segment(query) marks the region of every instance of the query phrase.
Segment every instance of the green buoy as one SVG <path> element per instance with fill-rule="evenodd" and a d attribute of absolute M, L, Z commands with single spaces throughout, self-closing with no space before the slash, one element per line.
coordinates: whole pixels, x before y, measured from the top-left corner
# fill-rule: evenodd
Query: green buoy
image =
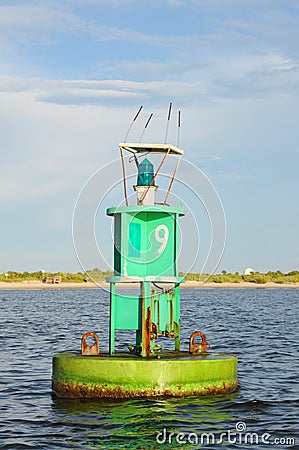
<path fill-rule="evenodd" d="M 175 177 L 179 162 L 184 152 L 180 148 L 167 144 L 139 144 L 119 143 L 124 168 L 123 150 L 133 153 L 138 169 L 137 185 L 133 187 L 137 194 L 137 206 L 128 205 L 125 174 L 124 175 L 124 191 L 126 206 L 108 208 L 107 213 L 114 221 L 114 276 L 106 278 L 110 285 L 110 318 L 109 351 L 103 352 L 99 347 L 98 336 L 91 332 L 82 337 L 81 352 L 62 352 L 53 356 L 53 391 L 61 397 L 74 398 L 119 398 L 169 396 L 179 397 L 197 395 L 217 395 L 233 392 L 237 386 L 237 356 L 227 354 L 208 352 L 209 345 L 204 334 L 196 331 L 190 338 L 189 353 L 180 350 L 180 284 L 185 281 L 179 274 L 177 264 L 179 245 L 179 218 L 185 215 L 182 206 L 173 207 L 166 204 Z M 159 204 L 155 203 L 156 178 L 163 163 L 168 155 L 175 155 L 178 159 L 164 202 Z M 127 353 L 116 353 L 115 348 L 115 335 L 118 330 L 130 330 L 135 332 L 135 340 L 130 345 Z M 163 154 L 162 161 L 156 173 L 148 157 L 139 164 L 137 157 L 147 154 Z M 138 289 L 137 295 L 127 295 L 119 292 L 119 283 L 134 283 Z M 157 340 L 162 337 L 173 341 L 173 350 L 164 351 Z M 87 338 L 91 336 L 94 340 L 92 344 L 88 344 Z M 198 335 L 201 339 L 200 343 L 194 342 Z"/>

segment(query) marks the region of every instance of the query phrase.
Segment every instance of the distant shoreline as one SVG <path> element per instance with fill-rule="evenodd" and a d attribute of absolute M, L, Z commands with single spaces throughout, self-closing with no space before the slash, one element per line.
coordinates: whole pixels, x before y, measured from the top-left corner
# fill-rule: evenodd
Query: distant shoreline
<path fill-rule="evenodd" d="M 71 282 L 62 282 L 58 284 L 47 284 L 36 281 L 25 281 L 21 282 L 0 282 L 0 290 L 65 290 L 69 289 L 73 290 L 80 289 L 92 289 L 101 288 L 105 289 L 109 288 L 109 284 L 105 282 L 100 282 L 97 284 L 90 282 L 77 283 Z M 222 283 L 208 282 L 203 283 L 194 281 L 188 281 L 180 285 L 183 288 L 198 288 L 202 289 L 211 288 L 227 289 L 244 288 L 248 288 L 255 289 L 253 288 L 263 289 L 272 288 L 295 289 L 299 288 L 299 283 L 277 283 L 269 282 L 261 284 L 248 282 L 241 282 L 237 283 L 225 282 Z M 136 283 L 124 283 L 119 285 L 122 288 L 131 288 L 136 286 Z"/>

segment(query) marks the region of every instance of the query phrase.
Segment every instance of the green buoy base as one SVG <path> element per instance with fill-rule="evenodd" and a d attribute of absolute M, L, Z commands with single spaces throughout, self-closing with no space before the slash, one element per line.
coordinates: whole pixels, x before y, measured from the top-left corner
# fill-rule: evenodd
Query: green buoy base
<path fill-rule="evenodd" d="M 237 356 L 220 353 L 191 354 L 187 352 L 175 352 L 167 351 L 156 357 L 147 359 L 130 354 L 120 353 L 114 355 L 102 354 L 98 357 L 92 356 L 83 356 L 75 352 L 62 352 L 53 356 L 53 377 L 52 382 L 53 392 L 57 395 L 64 398 L 124 398 L 170 396 L 177 397 L 207 395 L 219 395 L 233 392 L 237 387 L 238 382 L 237 375 Z"/>

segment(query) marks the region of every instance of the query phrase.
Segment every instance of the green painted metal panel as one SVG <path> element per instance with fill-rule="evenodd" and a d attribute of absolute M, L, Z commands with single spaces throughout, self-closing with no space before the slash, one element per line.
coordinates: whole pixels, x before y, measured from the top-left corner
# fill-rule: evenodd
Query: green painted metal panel
<path fill-rule="evenodd" d="M 117 213 L 114 217 L 114 271 L 115 275 L 117 275 L 121 274 L 121 243 L 122 242 L 121 235 L 121 223 L 122 215 Z"/>
<path fill-rule="evenodd" d="M 176 216 L 162 212 L 141 212 L 135 214 L 122 214 L 122 227 L 123 231 L 120 242 L 115 243 L 115 261 L 117 264 L 117 273 L 126 276 L 138 276 L 145 277 L 149 275 L 177 276 L 177 253 Z"/>
<path fill-rule="evenodd" d="M 150 206 L 142 206 L 112 207 L 107 210 L 107 214 L 114 217 L 114 276 L 108 280 L 111 284 L 119 282 L 118 277 L 123 277 L 124 281 L 129 281 L 129 277 L 137 277 L 140 281 L 140 299 L 135 296 L 135 301 L 127 296 L 117 296 L 114 287 L 111 291 L 110 300 L 111 307 L 110 330 L 110 342 L 109 349 L 110 353 L 114 354 L 114 334 L 116 329 L 131 330 L 136 330 L 136 345 L 142 345 L 141 356 L 147 356 L 155 347 L 155 332 L 175 339 L 175 347 L 178 351 L 180 347 L 180 300 L 179 289 L 175 289 L 173 293 L 151 295 L 152 284 L 146 277 L 166 278 L 166 282 L 178 284 L 182 281 L 178 276 L 177 262 L 178 252 L 178 218 L 185 214 L 181 207 L 176 208 L 167 206 L 152 205 Z M 151 333 L 150 351 L 146 333 Z M 144 323 L 148 324 L 146 329 Z"/>
<path fill-rule="evenodd" d="M 110 216 L 115 216 L 113 215 L 125 213 L 135 214 L 141 211 L 141 210 L 145 212 L 165 212 L 169 214 L 179 214 L 179 216 L 184 216 L 185 214 L 184 210 L 181 204 L 177 207 L 171 206 L 158 205 L 154 204 L 156 205 L 136 206 L 124 206 L 114 207 L 114 206 L 107 209 L 106 213 Z"/>
<path fill-rule="evenodd" d="M 141 329 L 141 299 L 136 296 L 127 296 L 115 294 L 112 300 L 114 303 L 114 319 L 115 317 L 114 326 L 115 329 L 124 330 L 137 330 Z"/>
<path fill-rule="evenodd" d="M 128 255 L 129 257 L 140 258 L 141 245 L 141 224 L 133 221 L 132 220 L 129 224 L 129 246 Z"/>
<path fill-rule="evenodd" d="M 115 275 L 130 276 L 138 276 L 142 277 L 159 275 L 164 276 L 177 276 L 178 272 L 177 268 L 178 246 L 178 225 L 177 221 L 179 216 L 184 214 L 182 208 L 178 208 L 155 206 L 139 206 L 137 207 L 129 207 L 109 208 L 106 214 L 114 216 L 114 263 Z"/>

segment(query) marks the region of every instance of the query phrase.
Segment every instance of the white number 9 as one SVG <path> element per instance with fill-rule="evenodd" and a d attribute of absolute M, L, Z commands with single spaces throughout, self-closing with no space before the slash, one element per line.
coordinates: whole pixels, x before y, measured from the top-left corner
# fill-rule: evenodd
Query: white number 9
<path fill-rule="evenodd" d="M 169 231 L 167 226 L 162 224 L 158 226 L 157 226 L 155 230 L 155 238 L 157 242 L 161 243 L 161 245 L 158 250 L 157 250 L 160 255 L 164 250 L 167 244 L 169 235 Z M 160 234 L 161 229 L 164 232 L 162 237 Z"/>

